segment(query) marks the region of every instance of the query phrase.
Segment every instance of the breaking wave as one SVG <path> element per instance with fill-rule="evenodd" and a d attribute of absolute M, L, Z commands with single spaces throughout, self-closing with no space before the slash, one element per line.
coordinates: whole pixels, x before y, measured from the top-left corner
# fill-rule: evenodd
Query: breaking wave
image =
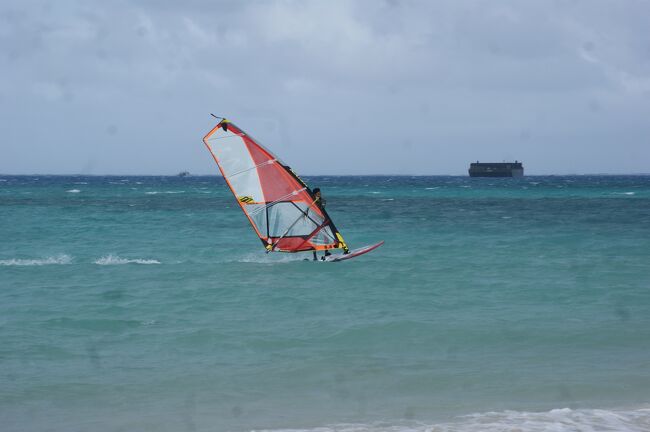
<path fill-rule="evenodd" d="M 130 259 L 122 258 L 116 255 L 109 254 L 98 259 L 94 261 L 95 264 L 102 265 L 111 265 L 134 264 L 161 264 L 161 262 L 157 260 L 153 259 Z"/>
<path fill-rule="evenodd" d="M 70 256 L 61 253 L 61 255 L 39 259 L 16 259 L 0 260 L 0 266 L 39 266 L 46 265 L 65 264 L 69 264 L 72 262 L 72 258 Z"/>
<path fill-rule="evenodd" d="M 65 192 L 72 193 L 78 193 L 82 192 L 78 189 L 70 189 L 72 190 L 68 190 Z"/>
<path fill-rule="evenodd" d="M 647 432 L 650 428 L 650 409 L 643 409 L 624 411 L 615 411 L 595 409 L 587 409 L 575 410 L 565 408 L 542 412 L 522 412 L 514 411 L 490 412 L 459 417 L 455 420 L 447 423 L 429 424 L 410 422 L 399 424 L 376 423 L 372 424 L 340 424 L 308 429 L 277 429 L 256 430 L 256 432 L 473 432 L 477 431 L 486 432 L 503 432 L 507 431 L 528 432 L 566 432 L 585 431 Z"/>

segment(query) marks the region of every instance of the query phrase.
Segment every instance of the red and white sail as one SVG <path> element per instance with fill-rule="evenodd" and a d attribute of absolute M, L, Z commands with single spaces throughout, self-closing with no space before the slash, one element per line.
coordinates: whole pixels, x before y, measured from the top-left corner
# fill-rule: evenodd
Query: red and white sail
<path fill-rule="evenodd" d="M 320 207 L 308 186 L 287 166 L 279 160 L 276 156 L 231 122 L 224 119 L 207 134 L 203 140 L 218 166 L 225 180 L 267 251 L 293 252 L 341 248 L 347 251 L 347 245 L 324 209 Z"/>

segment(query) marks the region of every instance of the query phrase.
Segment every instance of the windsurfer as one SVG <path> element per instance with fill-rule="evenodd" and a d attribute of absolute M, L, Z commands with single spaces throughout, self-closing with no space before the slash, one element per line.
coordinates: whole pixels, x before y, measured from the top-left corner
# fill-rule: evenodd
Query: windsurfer
<path fill-rule="evenodd" d="M 326 199 L 322 197 L 321 193 L 320 188 L 314 188 L 313 190 L 314 202 L 321 210 L 325 210 L 326 200 Z M 321 259 L 326 259 L 324 258 L 331 255 L 331 253 L 327 250 L 326 249 L 324 255 Z M 318 260 L 316 251 L 314 251 L 313 254 L 313 259 L 314 261 Z"/>
<path fill-rule="evenodd" d="M 314 188 L 313 190 L 314 200 L 315 204 L 322 210 L 324 210 L 326 204 L 326 200 L 322 197 L 321 193 L 320 188 Z"/>

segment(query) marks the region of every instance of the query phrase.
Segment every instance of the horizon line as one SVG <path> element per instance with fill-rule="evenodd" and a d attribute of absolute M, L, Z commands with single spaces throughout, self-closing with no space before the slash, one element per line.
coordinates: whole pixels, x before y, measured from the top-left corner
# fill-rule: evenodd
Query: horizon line
<path fill-rule="evenodd" d="M 113 173 L 103 174 L 94 174 L 68 173 L 64 174 L 40 173 L 18 174 L 0 173 L 0 177 L 7 176 L 49 176 L 72 177 L 217 177 L 222 178 L 222 175 L 218 173 L 206 174 L 194 174 L 190 173 L 184 176 L 177 174 L 117 174 Z M 467 174 L 398 174 L 383 173 L 379 174 L 300 174 L 304 177 L 405 177 L 465 177 L 472 178 Z M 650 176 L 650 172 L 644 173 L 563 173 L 543 174 L 539 173 L 527 174 L 517 178 L 552 176 Z M 478 178 L 491 178 L 489 177 L 475 177 Z M 494 179 L 500 177 L 490 177 Z"/>

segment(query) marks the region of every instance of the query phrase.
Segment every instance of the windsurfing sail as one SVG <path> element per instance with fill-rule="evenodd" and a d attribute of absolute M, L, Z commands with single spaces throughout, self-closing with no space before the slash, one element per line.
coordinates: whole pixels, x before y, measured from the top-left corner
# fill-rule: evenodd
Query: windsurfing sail
<path fill-rule="evenodd" d="M 318 202 L 311 190 L 293 171 L 272 153 L 240 128 L 228 120 L 222 119 L 202 140 L 210 152 L 238 203 L 267 251 L 293 252 L 335 249 L 339 248 L 347 252 L 348 248 L 342 236 L 325 210 Z"/>

